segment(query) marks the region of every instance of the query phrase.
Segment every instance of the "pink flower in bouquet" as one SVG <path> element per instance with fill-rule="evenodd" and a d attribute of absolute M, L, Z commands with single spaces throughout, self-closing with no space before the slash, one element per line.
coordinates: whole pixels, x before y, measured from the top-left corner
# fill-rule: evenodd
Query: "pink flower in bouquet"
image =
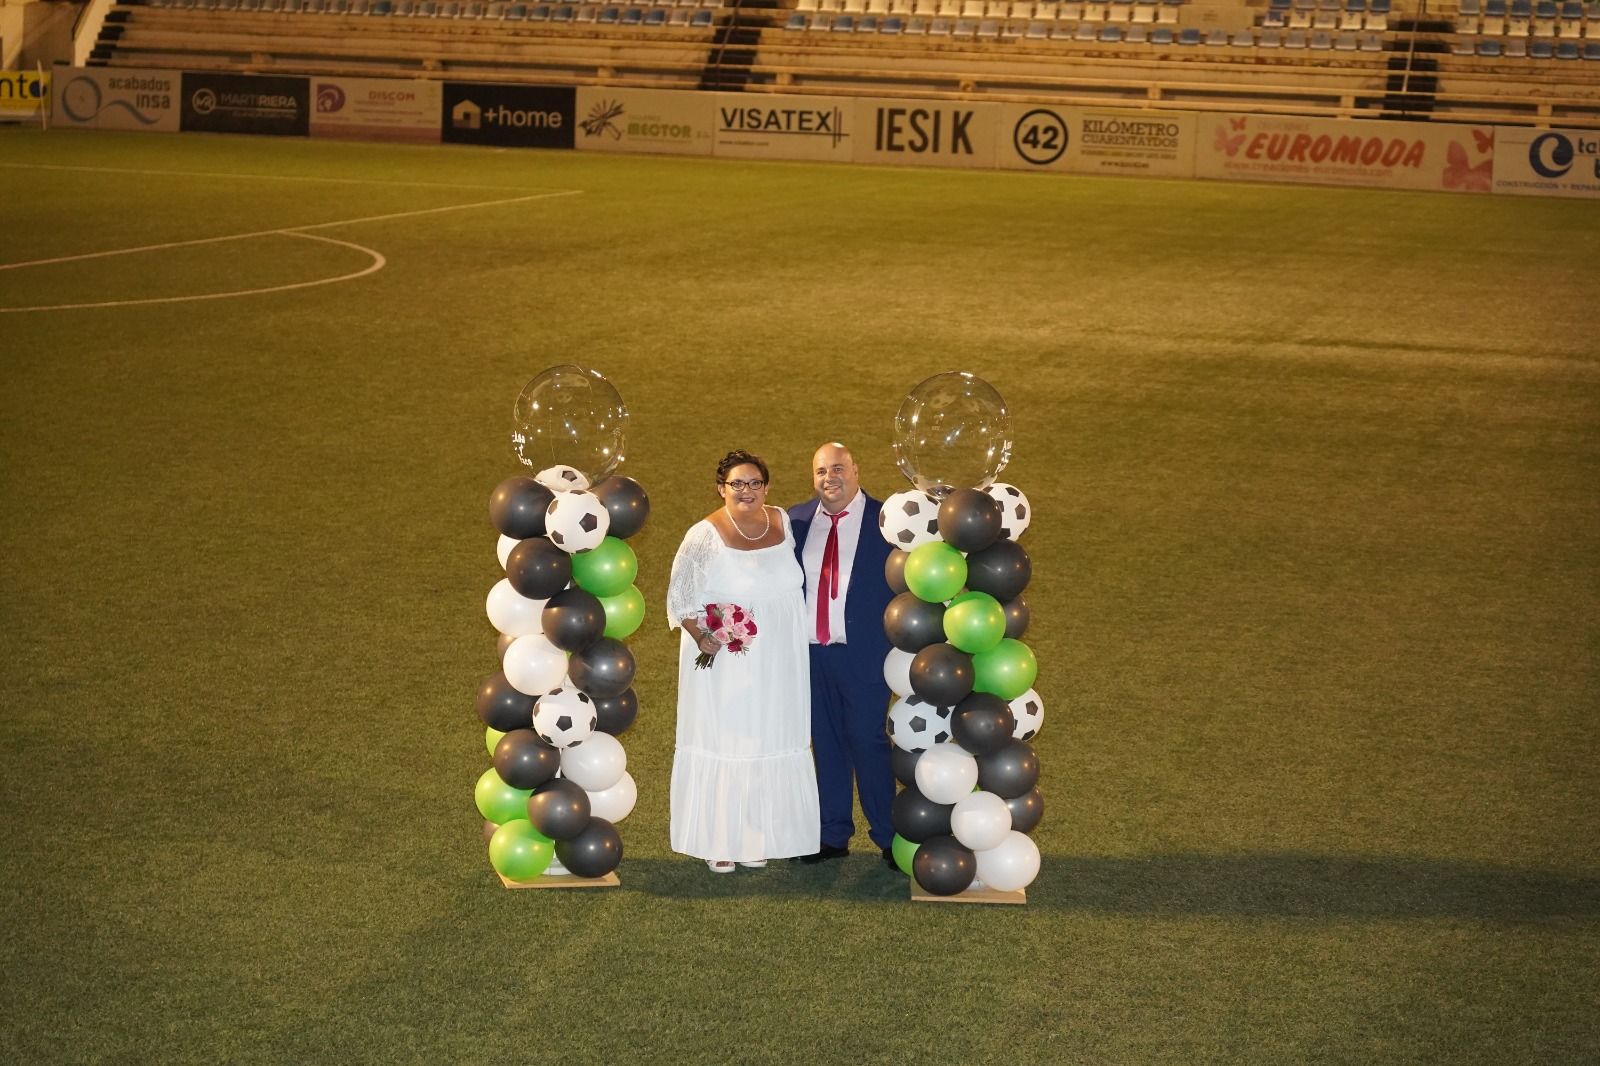
<path fill-rule="evenodd" d="M 741 654 L 747 651 L 750 643 L 757 632 L 755 622 L 747 610 L 735 604 L 706 604 L 703 616 L 698 620 L 701 627 L 715 642 L 727 648 L 730 653 Z M 713 664 L 714 655 L 702 652 L 695 660 L 696 668 L 708 668 Z"/>

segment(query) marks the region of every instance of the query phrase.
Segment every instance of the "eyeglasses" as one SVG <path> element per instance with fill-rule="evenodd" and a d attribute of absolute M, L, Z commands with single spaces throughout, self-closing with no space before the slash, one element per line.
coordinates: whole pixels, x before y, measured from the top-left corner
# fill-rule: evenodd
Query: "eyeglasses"
<path fill-rule="evenodd" d="M 767 482 L 761 479 L 747 480 L 739 480 L 723 481 L 719 483 L 737 492 L 742 492 L 748 490 L 761 490 L 766 486 Z"/>

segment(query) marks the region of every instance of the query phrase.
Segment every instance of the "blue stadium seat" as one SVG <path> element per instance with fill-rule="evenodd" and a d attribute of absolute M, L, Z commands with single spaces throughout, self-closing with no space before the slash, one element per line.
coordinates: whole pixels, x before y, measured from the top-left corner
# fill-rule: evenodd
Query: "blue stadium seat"
<path fill-rule="evenodd" d="M 529 5 L 520 2 L 511 4 L 505 15 L 506 20 L 523 20 L 528 19 L 530 14 Z M 549 5 L 537 5 L 543 8 L 543 20 L 547 20 L 549 16 Z"/>
<path fill-rule="evenodd" d="M 975 36 L 982 39 L 998 39 L 1000 28 L 998 20 L 992 19 L 984 19 L 978 23 Z"/>
<path fill-rule="evenodd" d="M 553 22 L 570 22 L 574 21 L 576 12 L 574 6 L 569 4 L 561 4 L 550 9 L 549 20 Z"/>
<path fill-rule="evenodd" d="M 1585 44 L 1583 54 L 1584 59 L 1590 61 L 1600 61 L 1600 41 L 1590 41 Z"/>
<path fill-rule="evenodd" d="M 642 25 L 644 13 L 642 9 L 631 7 L 623 11 L 619 24 L 622 25 L 636 27 Z"/>
<path fill-rule="evenodd" d="M 1170 27 L 1164 26 L 1159 26 L 1151 32 L 1151 43 L 1155 45 L 1168 45 L 1172 44 L 1174 40 L 1174 36 Z"/>
<path fill-rule="evenodd" d="M 665 25 L 667 16 L 667 11 L 663 8 L 658 7 L 645 14 L 641 24 L 647 27 L 660 27 Z"/>
<path fill-rule="evenodd" d="M 1490 58 L 1500 57 L 1502 53 L 1500 41 L 1496 39 L 1486 39 L 1478 42 L 1477 49 L 1477 55 Z"/>
<path fill-rule="evenodd" d="M 805 14 L 797 11 L 790 15 L 785 24 L 784 29 L 791 31 L 802 31 L 806 29 L 808 24 Z"/>
<path fill-rule="evenodd" d="M 1193 27 L 1186 27 L 1181 30 L 1178 36 L 1177 44 L 1185 46 L 1194 46 L 1199 44 L 1201 40 L 1199 30 Z"/>
<path fill-rule="evenodd" d="M 1107 25 L 1100 28 L 1097 37 L 1098 41 L 1105 43 L 1118 43 L 1121 39 L 1121 28 L 1116 25 Z"/>
<path fill-rule="evenodd" d="M 1544 40 L 1534 40 L 1529 43 L 1528 54 L 1533 59 L 1549 59 L 1554 57 L 1554 49 L 1551 42 Z"/>
<path fill-rule="evenodd" d="M 393 5 L 392 0 L 375 0 L 369 10 L 369 14 L 376 16 L 390 16 L 393 12 Z"/>
<path fill-rule="evenodd" d="M 878 18 L 873 15 L 866 15 L 859 18 L 856 23 L 855 32 L 862 33 L 878 33 Z"/>
<path fill-rule="evenodd" d="M 1580 58 L 1580 52 L 1577 43 L 1572 41 L 1560 41 L 1556 47 L 1556 58 L 1562 60 L 1576 60 Z"/>
<path fill-rule="evenodd" d="M 854 20 L 853 16 L 847 15 L 841 15 L 832 23 L 831 30 L 834 32 L 853 32 L 854 28 Z M 710 14 L 703 11 L 696 14 Z"/>
<path fill-rule="evenodd" d="M 619 8 L 615 6 L 607 6 L 602 8 L 595 21 L 600 24 L 614 24 L 619 21 L 621 13 Z"/>
<path fill-rule="evenodd" d="M 902 33 L 904 29 L 904 20 L 899 16 L 890 16 L 882 20 L 880 27 L 880 33 L 888 35 L 897 35 Z"/>
<path fill-rule="evenodd" d="M 711 26 L 713 19 L 712 12 L 705 9 L 694 12 L 689 24 L 691 28 L 705 28 Z"/>

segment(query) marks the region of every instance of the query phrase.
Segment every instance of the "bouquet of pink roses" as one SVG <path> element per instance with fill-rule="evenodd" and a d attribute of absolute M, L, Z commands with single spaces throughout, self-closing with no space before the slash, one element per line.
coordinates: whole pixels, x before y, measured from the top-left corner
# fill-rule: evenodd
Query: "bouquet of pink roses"
<path fill-rule="evenodd" d="M 747 610 L 735 604 L 725 603 L 706 604 L 704 613 L 698 622 L 702 630 L 731 653 L 736 654 L 745 653 L 757 632 L 755 621 Z M 695 660 L 695 668 L 708 668 L 713 664 L 714 654 L 702 652 Z"/>

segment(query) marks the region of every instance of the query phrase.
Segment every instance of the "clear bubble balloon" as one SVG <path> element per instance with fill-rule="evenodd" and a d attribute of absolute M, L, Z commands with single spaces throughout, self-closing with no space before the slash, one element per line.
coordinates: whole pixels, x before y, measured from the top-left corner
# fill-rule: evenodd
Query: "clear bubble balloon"
<path fill-rule="evenodd" d="M 558 467 L 571 467 L 592 485 L 606 476 L 623 460 L 628 412 L 616 388 L 601 373 L 574 365 L 562 365 L 545 369 L 526 384 L 514 405 L 512 447 L 518 461 L 534 473 Z"/>
<path fill-rule="evenodd" d="M 990 383 L 967 372 L 949 372 L 929 378 L 913 388 L 900 407 L 895 419 L 895 455 L 900 470 L 917 488 L 941 500 L 956 488 L 987 489 L 1010 459 L 1011 439 L 1010 413 L 1003 399 Z"/>

